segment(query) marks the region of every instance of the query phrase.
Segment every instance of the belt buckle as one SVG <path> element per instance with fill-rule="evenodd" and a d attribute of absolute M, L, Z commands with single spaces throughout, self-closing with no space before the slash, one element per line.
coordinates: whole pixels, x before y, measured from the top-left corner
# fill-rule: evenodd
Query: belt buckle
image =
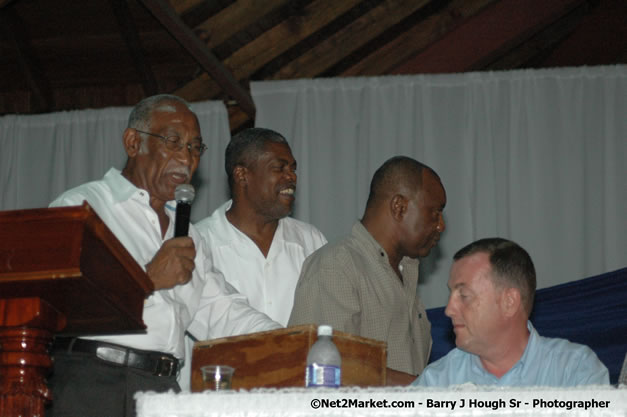
<path fill-rule="evenodd" d="M 176 372 L 177 364 L 176 360 L 166 356 L 161 356 L 157 363 L 157 368 L 155 372 L 155 376 L 172 376 Z"/>

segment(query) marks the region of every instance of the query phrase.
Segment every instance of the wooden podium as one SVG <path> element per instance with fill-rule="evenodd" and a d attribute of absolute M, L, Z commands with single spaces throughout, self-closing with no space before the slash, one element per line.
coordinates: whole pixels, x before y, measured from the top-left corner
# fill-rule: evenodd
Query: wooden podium
<path fill-rule="evenodd" d="M 203 383 L 200 367 L 206 365 L 228 365 L 236 368 L 232 381 L 232 389 L 244 388 L 248 389 L 260 387 L 303 387 L 305 382 L 305 373 L 306 359 L 310 348 L 317 339 L 317 325 L 309 324 L 282 329 L 217 339 L 195 343 L 192 354 L 191 392 L 203 391 Z M 386 384 L 386 343 L 334 330 L 333 338 L 342 358 L 342 386 L 381 386 Z"/>
<path fill-rule="evenodd" d="M 135 332 L 145 330 L 142 318 L 144 298 L 153 291 L 153 284 L 142 269 L 88 205 L 84 202 L 83 206 L 0 212 L 0 416 L 43 416 L 45 403 L 53 399 L 44 381 L 51 364 L 48 348 L 54 335 L 58 333 L 70 336 Z"/>

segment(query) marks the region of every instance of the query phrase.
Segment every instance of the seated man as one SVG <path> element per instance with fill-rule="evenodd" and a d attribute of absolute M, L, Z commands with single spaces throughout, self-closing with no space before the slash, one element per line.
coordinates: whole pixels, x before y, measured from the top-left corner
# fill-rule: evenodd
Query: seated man
<path fill-rule="evenodd" d="M 532 309 L 536 285 L 536 277 L 533 263 L 527 252 L 514 242 L 498 238 L 477 240 L 455 253 L 448 283 L 450 294 L 445 314 L 451 318 L 458 346 L 442 358 L 428 366 L 413 385 L 442 387 L 470 382 L 479 385 L 522 386 L 571 386 L 595 384 L 609 384 L 608 370 L 589 347 L 562 339 L 541 337 L 528 319 Z"/>
<path fill-rule="evenodd" d="M 197 118 L 182 99 L 168 94 L 145 98 L 134 107 L 123 135 L 123 142 L 127 155 L 126 167 L 121 171 L 111 168 L 101 180 L 85 184 L 63 193 L 50 206 L 80 205 L 85 199 L 152 280 L 155 290 L 144 302 L 143 319 L 148 329 L 142 334 L 109 335 L 85 338 L 57 338 L 53 346 L 54 366 L 50 382 L 54 399 L 47 416 L 77 416 L 84 415 L 133 416 L 135 404 L 133 394 L 138 391 L 180 391 L 176 375 L 184 358 L 184 332 L 188 331 L 200 340 L 281 328 L 279 324 L 249 306 L 245 297 L 232 290 L 221 275 L 214 271 L 201 237 L 192 225 L 186 237 L 174 237 L 175 208 L 174 195 L 176 186 L 190 181 L 205 150 Z"/>
<path fill-rule="evenodd" d="M 197 223 L 196 227 L 203 237 L 212 256 L 214 267 L 223 274 L 227 282 L 248 298 L 250 305 L 283 325 L 287 325 L 292 308 L 295 288 L 304 259 L 327 242 L 318 229 L 311 225 L 289 217 L 293 209 L 297 182 L 296 163 L 286 139 L 276 131 L 260 128 L 245 129 L 233 137 L 227 147 L 225 154 L 225 167 L 232 198 L 216 210 L 212 215 Z"/>
<path fill-rule="evenodd" d="M 426 365 L 431 347 L 430 325 L 424 307 L 417 294 L 418 272 L 418 258 L 427 256 L 438 240 L 445 227 L 442 212 L 446 203 L 446 194 L 438 176 L 433 170 L 411 158 L 399 156 L 388 160 L 374 173 L 363 219 L 355 223 L 349 236 L 336 243 L 326 245 L 306 259 L 298 283 L 289 325 L 309 323 L 328 324 L 337 330 L 387 342 L 387 365 L 390 369 L 411 375 L 402 382 L 408 384 Z"/>

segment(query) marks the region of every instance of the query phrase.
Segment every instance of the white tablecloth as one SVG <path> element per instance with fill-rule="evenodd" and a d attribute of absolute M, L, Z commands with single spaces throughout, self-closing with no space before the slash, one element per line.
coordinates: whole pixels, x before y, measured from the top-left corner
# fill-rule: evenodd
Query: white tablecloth
<path fill-rule="evenodd" d="M 265 417 L 302 416 L 485 416 L 614 416 L 627 417 L 627 388 L 616 388 L 609 386 L 593 386 L 577 388 L 513 388 L 479 387 L 469 384 L 465 384 L 447 389 L 427 389 L 415 387 L 401 387 L 320 389 L 291 388 L 287 389 L 264 389 L 186 394 L 165 393 L 161 394 L 147 392 L 136 394 L 138 417 L 158 417 L 261 416 Z"/>

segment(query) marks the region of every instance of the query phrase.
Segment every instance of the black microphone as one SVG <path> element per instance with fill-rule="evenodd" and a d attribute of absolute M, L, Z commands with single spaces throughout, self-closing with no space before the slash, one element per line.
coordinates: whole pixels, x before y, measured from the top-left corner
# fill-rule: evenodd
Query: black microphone
<path fill-rule="evenodd" d="M 177 202 L 176 210 L 175 229 L 174 237 L 187 236 L 190 222 L 191 204 L 194 199 L 195 195 L 194 187 L 190 184 L 179 184 L 175 190 L 175 199 Z"/>

